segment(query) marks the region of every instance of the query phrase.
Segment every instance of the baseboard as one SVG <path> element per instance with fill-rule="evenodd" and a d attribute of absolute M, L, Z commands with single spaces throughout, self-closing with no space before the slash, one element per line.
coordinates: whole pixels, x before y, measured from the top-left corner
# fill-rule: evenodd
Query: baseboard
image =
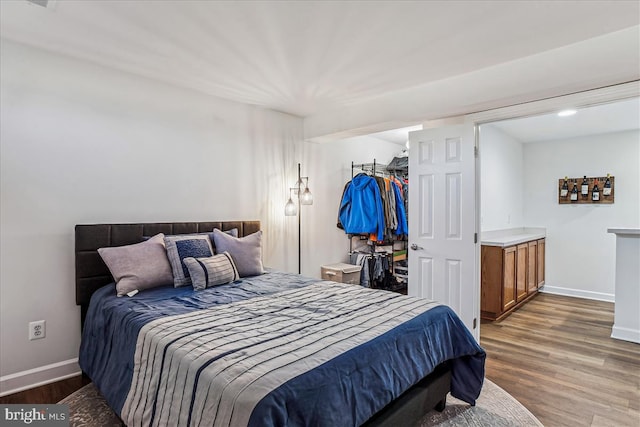
<path fill-rule="evenodd" d="M 560 287 L 556 286 L 544 285 L 540 291 L 544 293 L 573 297 L 609 302 L 615 302 L 615 295 L 606 293 L 597 292 L 580 290 L 569 288 Z"/>
<path fill-rule="evenodd" d="M 635 330 L 627 328 L 622 327 L 618 327 L 614 324 L 611 335 L 612 338 L 628 341 L 636 343 L 640 343 L 640 330 Z"/>
<path fill-rule="evenodd" d="M 75 376 L 80 375 L 81 373 L 77 358 L 68 360 L 36 368 L 4 376 L 0 377 L 0 397 L 37 387 L 43 385 L 62 380 Z"/>

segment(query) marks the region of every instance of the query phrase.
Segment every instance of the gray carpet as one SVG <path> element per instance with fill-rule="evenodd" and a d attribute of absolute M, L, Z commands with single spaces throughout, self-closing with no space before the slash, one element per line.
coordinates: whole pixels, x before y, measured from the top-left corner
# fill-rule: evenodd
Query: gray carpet
<path fill-rule="evenodd" d="M 536 417 L 513 397 L 504 390 L 486 378 L 482 391 L 474 407 L 449 395 L 447 399 L 447 406 L 443 412 L 431 411 L 424 417 L 418 425 L 419 427 L 444 426 L 493 427 L 539 427 L 543 426 Z"/>
<path fill-rule="evenodd" d="M 502 389 L 486 379 L 484 386 L 475 408 L 450 396 L 447 400 L 447 407 L 442 413 L 435 411 L 426 414 L 417 427 L 444 426 L 495 427 L 511 426 L 516 427 L 534 426 L 538 427 L 542 425 L 531 413 L 514 398 Z M 70 413 L 70 423 L 71 427 L 80 426 L 101 427 L 122 426 L 122 423 L 116 415 L 108 406 L 93 384 L 89 384 L 64 399 L 60 403 L 69 405 Z"/>

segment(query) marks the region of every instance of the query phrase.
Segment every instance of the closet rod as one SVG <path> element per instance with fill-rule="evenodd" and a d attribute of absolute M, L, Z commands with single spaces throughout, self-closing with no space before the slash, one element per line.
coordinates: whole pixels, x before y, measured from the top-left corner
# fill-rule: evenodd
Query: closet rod
<path fill-rule="evenodd" d="M 389 174 L 386 170 L 387 165 L 382 164 L 378 163 L 375 158 L 372 163 L 367 163 L 355 164 L 352 160 L 351 173 L 353 179 L 354 175 L 354 168 L 361 169 L 364 173 L 369 172 L 373 175 L 376 175 L 376 173 Z"/>

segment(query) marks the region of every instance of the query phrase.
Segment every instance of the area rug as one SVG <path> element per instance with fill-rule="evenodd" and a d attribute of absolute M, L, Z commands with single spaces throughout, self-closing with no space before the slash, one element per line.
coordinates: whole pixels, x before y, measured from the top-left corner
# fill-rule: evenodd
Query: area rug
<path fill-rule="evenodd" d="M 429 427 L 434 426 L 447 427 L 451 426 L 482 427 L 543 427 L 542 423 L 528 410 L 507 392 L 489 380 L 485 379 L 483 387 L 475 407 L 448 395 L 446 408 L 443 412 L 431 411 L 419 422 L 418 427 Z"/>
<path fill-rule="evenodd" d="M 448 395 L 446 408 L 443 412 L 431 411 L 418 423 L 416 427 L 448 426 L 465 427 L 505 427 L 509 426 L 518 427 L 533 426 L 538 427 L 543 426 L 531 413 L 514 398 L 505 391 L 490 381 L 485 379 L 484 387 L 475 407 L 473 407 Z M 70 421 L 70 427 L 120 427 L 124 425 L 119 418 L 108 406 L 103 398 L 93 384 L 88 384 L 64 399 L 58 403 L 69 405 Z"/>

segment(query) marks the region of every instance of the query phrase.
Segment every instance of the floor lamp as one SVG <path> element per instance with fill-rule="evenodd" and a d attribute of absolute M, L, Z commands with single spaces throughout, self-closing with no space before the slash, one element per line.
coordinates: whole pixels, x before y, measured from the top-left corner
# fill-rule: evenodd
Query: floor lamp
<path fill-rule="evenodd" d="M 313 197 L 308 187 L 308 177 L 301 176 L 301 164 L 298 162 L 298 179 L 295 185 L 295 187 L 289 188 L 289 199 L 285 206 L 285 216 L 297 216 L 298 222 L 298 274 L 301 274 L 301 205 L 313 205 Z M 297 207 L 292 198 L 292 194 L 295 194 L 297 198 Z"/>

